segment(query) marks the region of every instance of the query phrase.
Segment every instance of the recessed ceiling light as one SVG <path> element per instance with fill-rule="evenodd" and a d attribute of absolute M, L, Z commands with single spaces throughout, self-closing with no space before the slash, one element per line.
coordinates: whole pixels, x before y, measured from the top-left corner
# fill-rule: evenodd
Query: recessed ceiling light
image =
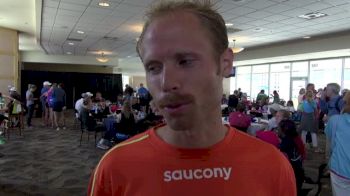
<path fill-rule="evenodd" d="M 264 30 L 263 28 L 259 27 L 258 27 L 253 30 L 256 32 L 260 32 Z"/>
<path fill-rule="evenodd" d="M 84 31 L 78 30 L 77 33 L 80 34 L 84 34 Z"/>
<path fill-rule="evenodd" d="M 304 36 L 303 39 L 310 39 L 312 37 L 308 36 Z"/>
<path fill-rule="evenodd" d="M 130 56 L 127 56 L 127 58 L 131 58 L 133 56 L 128 55 Z"/>
<path fill-rule="evenodd" d="M 303 15 L 300 15 L 297 17 L 309 20 L 323 17 L 327 16 L 327 14 L 319 12 L 310 12 L 312 13 L 308 13 Z"/>
<path fill-rule="evenodd" d="M 71 55 L 73 53 L 71 52 L 66 52 L 66 54 Z"/>
<path fill-rule="evenodd" d="M 98 5 L 102 7 L 109 7 L 110 5 L 107 1 L 103 0 L 99 2 Z"/>
<path fill-rule="evenodd" d="M 225 24 L 227 27 L 232 26 L 234 25 L 231 23 L 227 23 Z"/>
<path fill-rule="evenodd" d="M 67 43 L 70 45 L 74 45 L 74 43 L 72 42 Z"/>

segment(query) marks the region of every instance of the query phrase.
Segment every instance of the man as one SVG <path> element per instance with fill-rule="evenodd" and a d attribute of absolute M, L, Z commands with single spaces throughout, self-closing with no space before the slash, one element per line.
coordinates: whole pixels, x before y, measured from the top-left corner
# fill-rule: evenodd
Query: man
<path fill-rule="evenodd" d="M 65 123 L 64 112 L 62 111 L 66 110 L 66 94 L 63 88 L 63 84 L 61 82 L 55 90 L 54 88 L 52 96 L 54 100 L 53 105 L 54 118 L 54 122 L 56 127 L 56 130 L 59 131 L 60 129 L 59 124 L 61 119 L 62 121 L 62 129 L 65 130 L 66 128 Z"/>
<path fill-rule="evenodd" d="M 80 98 L 80 99 L 76 101 L 75 105 L 75 109 L 77 113 L 78 116 L 76 117 L 80 118 L 81 113 L 84 109 L 85 106 L 83 105 L 86 105 L 86 103 L 91 102 L 91 98 L 93 95 L 92 93 L 88 92 L 81 94 L 82 98 Z M 85 101 L 85 104 L 84 103 Z"/>
<path fill-rule="evenodd" d="M 34 94 L 33 94 L 37 88 L 35 85 L 31 84 L 29 84 L 28 87 L 29 87 L 26 93 L 26 105 L 28 110 L 27 119 L 27 126 L 28 128 L 32 128 L 31 120 L 34 112 L 34 105 L 35 107 L 34 101 L 38 99 L 36 98 L 34 98 Z"/>
<path fill-rule="evenodd" d="M 327 116 L 327 118 L 329 118 L 334 115 L 336 114 L 340 114 L 342 110 L 344 105 L 344 99 L 343 101 L 342 96 L 339 95 L 340 91 L 340 86 L 336 83 L 331 83 L 327 84 L 326 90 L 322 97 L 321 96 L 320 105 L 321 109 Z"/>
<path fill-rule="evenodd" d="M 42 108 L 42 118 L 44 125 L 48 126 L 49 124 L 49 108 L 47 102 L 47 92 L 49 91 L 51 84 L 49 81 L 45 81 L 44 83 L 43 81 L 43 88 L 41 89 L 41 93 L 40 100 Z"/>
<path fill-rule="evenodd" d="M 266 99 L 268 99 L 268 96 L 266 95 L 264 90 L 262 89 L 258 94 L 256 100 L 256 102 L 260 104 L 262 107 L 263 103 L 265 103 Z"/>
<path fill-rule="evenodd" d="M 137 92 L 138 96 L 139 96 L 140 106 L 141 106 L 143 111 L 147 111 L 147 109 L 149 105 L 150 99 L 149 92 L 143 85 L 143 83 L 140 83 L 140 86 Z"/>
<path fill-rule="evenodd" d="M 128 140 L 116 146 L 106 153 L 97 166 L 92 176 L 88 191 L 89 195 L 168 195 L 296 195 L 296 188 L 294 176 L 291 166 L 283 155 L 274 147 L 257 140 L 242 133 L 235 129 L 222 124 L 220 102 L 223 91 L 223 78 L 229 75 L 232 67 L 233 53 L 228 47 L 228 39 L 224 20 L 211 6 L 207 1 L 186 2 L 162 2 L 148 13 L 148 18 L 138 43 L 137 48 L 146 71 L 147 85 L 157 109 L 165 119 L 166 124 L 160 125 Z"/>

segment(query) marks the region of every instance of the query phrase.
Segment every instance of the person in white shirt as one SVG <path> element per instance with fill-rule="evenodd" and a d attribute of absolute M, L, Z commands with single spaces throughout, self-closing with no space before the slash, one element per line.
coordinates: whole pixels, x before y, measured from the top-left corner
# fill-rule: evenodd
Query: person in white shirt
<path fill-rule="evenodd" d="M 81 98 L 77 101 L 75 105 L 75 109 L 77 112 L 76 114 L 79 119 L 81 113 L 85 107 L 84 100 L 85 102 L 88 101 L 90 99 L 91 101 L 91 97 L 94 95 L 92 93 L 88 92 L 84 93 L 81 94 L 82 98 Z"/>

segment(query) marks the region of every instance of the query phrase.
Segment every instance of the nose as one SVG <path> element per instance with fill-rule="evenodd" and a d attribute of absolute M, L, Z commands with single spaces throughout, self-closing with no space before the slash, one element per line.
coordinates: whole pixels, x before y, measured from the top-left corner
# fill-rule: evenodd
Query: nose
<path fill-rule="evenodd" d="M 164 92 L 171 92 L 176 91 L 180 88 L 180 84 L 181 78 L 179 70 L 177 69 L 175 65 L 169 64 L 167 65 L 165 65 L 163 70 L 162 77 L 161 87 Z"/>

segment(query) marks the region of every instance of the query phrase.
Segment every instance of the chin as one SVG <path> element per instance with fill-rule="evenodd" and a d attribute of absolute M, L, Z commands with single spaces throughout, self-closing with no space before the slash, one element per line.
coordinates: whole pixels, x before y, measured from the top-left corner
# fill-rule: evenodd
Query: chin
<path fill-rule="evenodd" d="M 167 124 L 172 130 L 177 131 L 183 131 L 188 130 L 193 128 L 193 122 L 190 122 L 189 119 L 184 120 L 176 119 L 172 119 L 170 120 L 166 120 Z"/>

